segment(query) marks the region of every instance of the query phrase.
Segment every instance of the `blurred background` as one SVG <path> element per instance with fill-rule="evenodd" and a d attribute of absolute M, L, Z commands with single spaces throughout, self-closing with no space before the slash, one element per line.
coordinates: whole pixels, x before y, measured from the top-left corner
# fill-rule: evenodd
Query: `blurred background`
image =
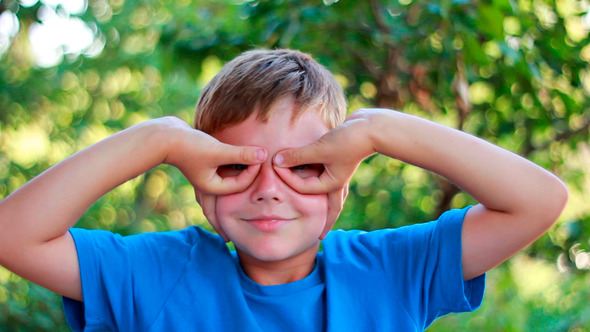
<path fill-rule="evenodd" d="M 474 313 L 445 316 L 434 323 L 428 331 L 590 331 L 590 71 L 589 0 L 417 0 L 317 1 L 273 0 L 269 1 L 109 0 L 0 0 L 0 199 L 6 196 L 30 179 L 71 154 L 122 129 L 156 116 L 174 115 L 190 122 L 199 92 L 223 64 L 245 50 L 256 48 L 294 48 L 310 53 L 333 72 L 348 94 L 350 112 L 361 107 L 388 107 L 425 117 L 476 135 L 515 152 L 551 170 L 567 182 L 572 196 L 566 212 L 551 230 L 527 249 L 489 273 L 484 306 Z M 381 156 L 372 157 L 361 165 L 351 184 L 351 193 L 336 227 L 370 229 L 393 227 L 435 219 L 445 209 L 472 204 L 474 200 L 438 176 Z M 196 225 L 211 229 L 195 201 L 193 190 L 177 169 L 161 166 L 123 185 L 101 198 L 78 222 L 79 227 L 107 229 L 124 234 L 175 229 Z M 0 267 L 0 331 L 66 331 L 60 297 L 25 281 Z"/>

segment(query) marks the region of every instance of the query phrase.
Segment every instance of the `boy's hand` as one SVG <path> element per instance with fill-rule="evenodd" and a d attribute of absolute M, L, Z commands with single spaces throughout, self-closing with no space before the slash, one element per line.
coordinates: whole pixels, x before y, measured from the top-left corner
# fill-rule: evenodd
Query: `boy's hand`
<path fill-rule="evenodd" d="M 174 141 L 164 162 L 177 167 L 194 187 L 197 200 L 201 206 L 204 214 L 218 234 L 228 241 L 228 237 L 219 226 L 215 213 L 215 195 L 224 195 L 243 191 L 253 182 L 260 169 L 260 165 L 267 159 L 267 151 L 261 148 L 246 146 L 235 146 L 223 143 L 203 132 L 196 130 L 186 124 L 180 124 L 181 131 L 175 133 Z M 220 166 L 234 164 L 249 166 L 236 176 L 220 176 L 217 171 Z"/>
<path fill-rule="evenodd" d="M 284 150 L 276 154 L 273 159 L 274 168 L 281 178 L 291 187 L 302 194 L 309 194 L 328 193 L 328 214 L 326 226 L 320 238 L 323 239 L 333 225 L 341 211 L 346 196 L 348 192 L 348 184 L 359 164 L 366 158 L 375 152 L 370 134 L 370 111 L 357 111 L 352 114 L 341 124 L 328 132 L 315 142 L 303 147 Z M 302 178 L 288 168 L 308 164 L 322 164 L 324 168 L 319 177 L 312 177 Z"/>
<path fill-rule="evenodd" d="M 216 195 L 210 195 L 199 192 L 195 189 L 195 193 L 196 199 L 201 207 L 204 215 L 209 222 L 218 234 L 223 238 L 225 242 L 229 242 L 230 240 L 226 233 L 224 232 L 217 219 L 216 211 L 215 207 L 216 203 Z"/>
<path fill-rule="evenodd" d="M 187 125 L 182 127 L 180 132 L 175 132 L 173 142 L 165 159 L 164 163 L 176 166 L 190 182 L 198 192 L 206 194 L 224 195 L 243 191 L 250 185 L 258 173 L 260 166 L 267 158 L 267 151 L 261 148 L 248 146 L 235 146 L 223 143 L 203 132 L 193 129 Z M 236 176 L 222 177 L 218 174 L 218 168 L 223 165 L 232 165 L 230 164 L 250 165 Z"/>

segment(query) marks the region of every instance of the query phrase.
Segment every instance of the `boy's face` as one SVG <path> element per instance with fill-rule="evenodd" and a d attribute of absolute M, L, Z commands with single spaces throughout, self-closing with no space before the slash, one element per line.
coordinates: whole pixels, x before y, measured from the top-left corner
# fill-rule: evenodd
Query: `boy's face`
<path fill-rule="evenodd" d="M 306 112 L 294 122 L 291 121 L 293 106 L 292 98 L 286 97 L 276 104 L 267 122 L 263 123 L 256 119 L 256 113 L 240 124 L 226 128 L 212 136 L 225 143 L 242 146 L 257 146 L 266 149 L 269 157 L 261 167 L 259 173 L 251 185 L 245 191 L 235 194 L 216 196 L 216 213 L 219 225 L 234 244 L 241 258 L 264 262 L 284 261 L 292 258 L 305 257 L 315 257 L 319 242 L 319 237 L 326 223 L 328 204 L 326 194 L 303 195 L 295 191 L 285 183 L 272 168 L 272 158 L 278 152 L 287 148 L 298 147 L 313 143 L 329 130 L 316 112 Z M 317 176 L 322 172 L 321 167 L 312 166 L 292 167 L 292 171 L 303 177 Z M 232 176 L 239 172 L 240 167 L 230 166 L 220 168 L 219 172 L 220 176 Z"/>

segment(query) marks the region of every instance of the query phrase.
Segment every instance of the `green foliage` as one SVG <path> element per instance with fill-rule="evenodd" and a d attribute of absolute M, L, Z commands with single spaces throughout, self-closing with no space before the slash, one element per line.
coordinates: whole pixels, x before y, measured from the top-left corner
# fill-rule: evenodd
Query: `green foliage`
<path fill-rule="evenodd" d="M 119 130 L 149 118 L 172 114 L 190 122 L 199 91 L 225 62 L 247 49 L 289 47 L 311 53 L 334 72 L 348 93 L 350 110 L 372 106 L 394 108 L 418 115 L 470 132 L 518 153 L 557 173 L 570 185 L 571 202 L 561 220 L 548 233 L 521 254 L 489 273 L 485 305 L 474 314 L 452 315 L 436 321 L 430 331 L 585 331 L 590 324 L 589 294 L 590 244 L 590 208 L 585 199 L 590 193 L 590 85 L 587 1 L 578 0 L 479 0 L 321 1 L 301 0 L 243 1 L 160 1 L 90 0 L 86 11 L 71 15 L 61 6 L 56 9 L 63 16 L 79 16 L 94 30 L 95 44 L 81 53 L 66 54 L 61 62 L 47 68 L 39 67 L 30 53 L 29 34 L 46 5 L 39 3 L 28 8 L 15 0 L 0 1 L 0 11 L 16 14 L 20 27 L 16 35 L 0 34 L 0 199 L 63 158 Z M 473 203 L 472 199 L 438 176 L 378 155 L 363 163 L 351 184 L 351 193 L 337 227 L 369 229 L 392 227 L 433 219 L 445 209 Z M 109 229 L 123 234 L 181 228 L 195 224 L 211 229 L 194 200 L 192 188 L 176 169 L 161 166 L 125 184 L 100 199 L 77 223 L 82 227 Z M 59 298 L 0 268 L 0 325 L 12 331 L 66 330 Z"/>

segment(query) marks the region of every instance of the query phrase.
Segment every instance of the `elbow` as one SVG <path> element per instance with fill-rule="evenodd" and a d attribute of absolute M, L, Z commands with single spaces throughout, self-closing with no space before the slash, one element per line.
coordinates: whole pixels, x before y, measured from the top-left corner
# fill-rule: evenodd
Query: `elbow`
<path fill-rule="evenodd" d="M 563 183 L 560 179 L 558 182 L 558 189 L 556 189 L 557 194 L 557 206 L 558 212 L 557 217 L 559 217 L 565 208 L 569 199 L 569 191 L 565 183 Z"/>
<path fill-rule="evenodd" d="M 566 185 L 559 179 L 556 176 L 552 184 L 552 185 L 547 187 L 548 199 L 544 202 L 542 202 L 539 211 L 542 213 L 541 216 L 546 222 L 546 228 L 548 229 L 555 224 L 555 223 L 559 218 L 564 210 L 567 204 L 569 197 L 569 191 Z"/>

